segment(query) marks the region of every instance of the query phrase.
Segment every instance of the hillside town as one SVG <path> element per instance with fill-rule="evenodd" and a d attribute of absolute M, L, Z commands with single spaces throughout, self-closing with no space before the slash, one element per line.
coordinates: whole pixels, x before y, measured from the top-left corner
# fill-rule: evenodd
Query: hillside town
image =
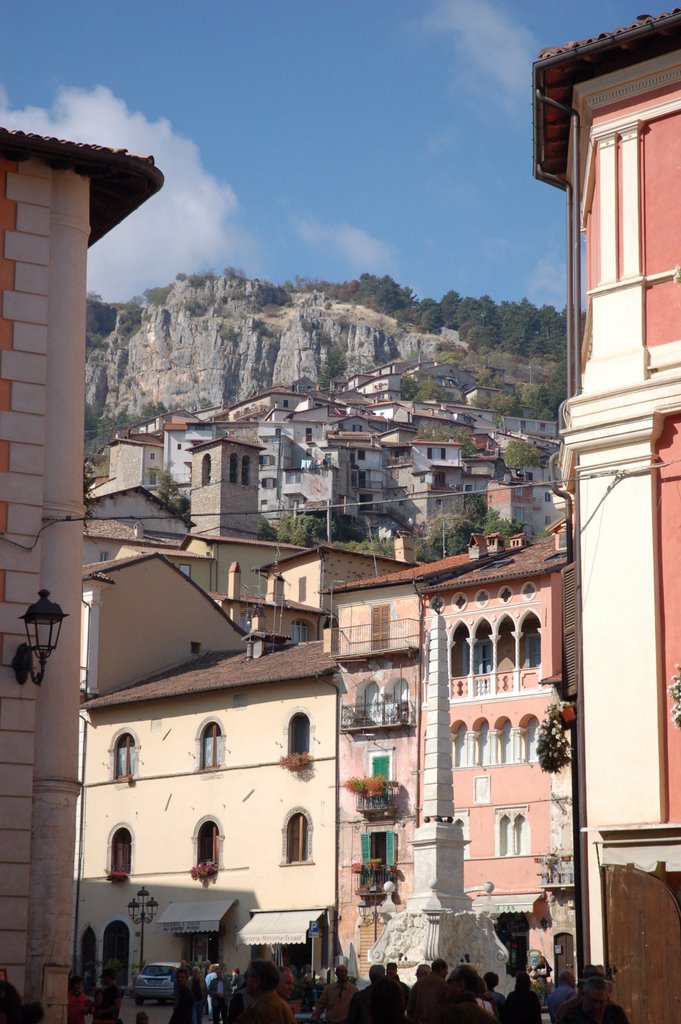
<path fill-rule="evenodd" d="M 681 606 L 678 467 L 681 448 L 681 303 L 675 170 L 681 139 L 681 13 L 677 10 L 540 53 L 533 66 L 534 176 L 566 197 L 567 394 L 557 421 L 497 412 L 492 400 L 503 388 L 477 382 L 448 362 L 419 356 L 332 376 L 325 389 L 307 375 L 222 405 L 172 409 L 120 426 L 83 464 L 87 249 L 160 191 L 164 178 L 151 157 L 0 128 L 0 474 L 0 809 L 0 983 L 41 1004 L 47 1024 L 69 1024 L 67 986 L 74 976 L 93 994 L 104 969 L 125 1000 L 125 1024 L 145 1002 L 182 999 L 174 987 L 179 966 L 245 972 L 255 960 L 290 970 L 307 994 L 337 976 L 367 982 L 392 964 L 414 994 L 420 966 L 444 960 L 454 987 L 473 969 L 509 1001 L 526 985 L 544 1019 L 556 1020 L 551 997 L 561 985 L 575 1002 L 562 1019 L 670 1024 L 681 1019 Z M 495 515 L 493 529 L 474 532 L 452 551 L 448 517 L 463 514 L 470 495 Z M 315 543 L 292 543 L 280 530 L 305 516 L 319 524 Z M 148 965 L 166 968 L 168 992 L 146 993 L 139 979 Z M 436 382 L 439 398 L 407 398 L 414 376 Z M 318 1020 L 313 1001 L 293 1003 L 300 1023 Z M 443 532 L 427 559 L 419 552 L 435 521 Z M 407 1017 L 417 1024 L 456 1024 L 459 1016 Z M 583 301 L 580 237 L 584 237 L 586 296 Z"/>

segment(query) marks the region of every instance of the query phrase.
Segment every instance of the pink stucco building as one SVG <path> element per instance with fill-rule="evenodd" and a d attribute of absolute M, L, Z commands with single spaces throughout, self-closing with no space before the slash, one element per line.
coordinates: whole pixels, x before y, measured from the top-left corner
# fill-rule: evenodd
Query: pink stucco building
<path fill-rule="evenodd" d="M 48 1021 L 65 1019 L 66 983 L 71 954 L 73 858 L 78 777 L 79 633 L 81 585 L 83 489 L 82 479 L 86 276 L 87 249 L 159 189 L 164 179 L 151 158 L 132 157 L 125 152 L 0 129 L 0 471 L 2 484 L 0 506 L 0 816 L 0 961 L 10 981 L 29 997 L 44 1001 Z M 44 587 L 69 615 L 40 687 L 28 680 L 20 687 L 10 666 L 24 630 L 20 618 Z"/>

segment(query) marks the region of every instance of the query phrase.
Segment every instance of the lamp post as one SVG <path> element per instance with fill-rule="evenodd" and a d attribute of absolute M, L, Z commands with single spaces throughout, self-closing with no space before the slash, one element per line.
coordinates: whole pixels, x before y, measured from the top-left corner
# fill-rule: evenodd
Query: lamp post
<path fill-rule="evenodd" d="M 374 942 L 377 940 L 377 929 L 378 921 L 380 916 L 378 908 L 378 902 L 374 902 L 370 906 L 363 897 L 359 902 L 358 906 L 358 910 L 362 924 L 373 920 Z"/>
<path fill-rule="evenodd" d="M 140 925 L 140 969 L 144 964 L 144 932 L 145 924 L 150 924 L 155 915 L 158 908 L 158 903 L 144 887 L 137 892 L 137 896 L 130 901 L 127 906 L 128 912 L 131 919 L 135 925 Z"/>

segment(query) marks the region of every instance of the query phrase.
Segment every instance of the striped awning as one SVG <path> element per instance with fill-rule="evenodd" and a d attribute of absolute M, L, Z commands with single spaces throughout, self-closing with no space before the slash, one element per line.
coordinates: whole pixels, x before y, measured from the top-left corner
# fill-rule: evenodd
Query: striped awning
<path fill-rule="evenodd" d="M 252 946 L 306 943 L 310 923 L 318 920 L 325 909 L 312 909 L 277 911 L 256 911 L 253 918 L 238 933 L 238 941 L 243 944 Z"/>

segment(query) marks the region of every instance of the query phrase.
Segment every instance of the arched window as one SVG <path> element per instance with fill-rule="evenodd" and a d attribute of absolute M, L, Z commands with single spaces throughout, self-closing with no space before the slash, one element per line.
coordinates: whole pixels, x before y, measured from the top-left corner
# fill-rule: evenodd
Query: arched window
<path fill-rule="evenodd" d="M 289 725 L 289 753 L 308 753 L 310 748 L 310 723 L 306 714 L 299 713 L 293 716 Z"/>
<path fill-rule="evenodd" d="M 199 831 L 197 842 L 197 863 L 204 864 L 213 864 L 217 866 L 219 862 L 219 830 L 217 824 L 210 820 L 203 823 Z"/>
<path fill-rule="evenodd" d="M 536 762 L 538 758 L 537 751 L 537 736 L 539 725 L 537 718 L 531 717 L 528 721 L 526 726 L 525 741 L 525 748 L 526 760 L 529 762 Z"/>
<path fill-rule="evenodd" d="M 235 453 L 231 453 L 229 461 L 229 483 L 238 483 L 238 457 Z"/>
<path fill-rule="evenodd" d="M 365 714 L 371 721 L 379 723 L 381 722 L 380 690 L 377 684 L 372 681 L 366 687 L 364 691 L 364 700 Z"/>
<path fill-rule="evenodd" d="M 504 721 L 502 728 L 499 731 L 499 757 L 500 763 L 505 764 L 512 763 L 513 758 L 512 749 L 511 723 L 508 719 Z"/>
<path fill-rule="evenodd" d="M 511 822 L 508 815 L 503 815 L 499 822 L 499 850 L 500 856 L 504 857 L 509 855 L 511 848 Z"/>
<path fill-rule="evenodd" d="M 288 823 L 287 830 L 287 854 L 286 858 L 288 863 L 296 863 L 308 861 L 308 822 L 305 814 L 299 812 L 292 815 Z"/>
<path fill-rule="evenodd" d="M 134 737 L 130 733 L 125 733 L 118 738 L 115 748 L 114 769 L 114 777 L 117 779 L 125 779 L 130 778 L 134 774 L 136 766 L 136 753 Z"/>
<path fill-rule="evenodd" d="M 222 757 L 222 735 L 220 727 L 216 722 L 211 722 L 206 725 L 201 734 L 201 746 L 200 763 L 201 769 L 209 769 L 219 767 Z"/>
<path fill-rule="evenodd" d="M 466 728 L 465 724 L 459 725 L 454 734 L 454 767 L 464 767 L 467 765 L 466 750 Z"/>
<path fill-rule="evenodd" d="M 527 853 L 527 826 L 525 818 L 521 813 L 515 817 L 513 824 L 513 855 L 521 855 Z"/>
<path fill-rule="evenodd" d="M 478 764 L 483 765 L 488 764 L 490 760 L 489 751 L 489 725 L 487 721 L 483 721 L 479 727 L 478 736 Z"/>
<path fill-rule="evenodd" d="M 132 841 L 130 831 L 126 828 L 119 828 L 114 834 L 111 843 L 111 865 L 110 870 L 113 872 L 121 872 L 129 874 L 131 870 L 131 853 Z"/>
<path fill-rule="evenodd" d="M 291 625 L 290 635 L 292 641 L 294 644 L 307 642 L 308 638 L 308 627 L 306 623 L 300 620 L 294 620 Z"/>
<path fill-rule="evenodd" d="M 243 456 L 241 466 L 241 481 L 242 485 L 249 485 L 250 481 L 250 460 L 248 456 Z"/>
<path fill-rule="evenodd" d="M 130 934 L 127 923 L 120 920 L 115 920 L 107 925 L 103 933 L 102 952 L 102 959 L 104 963 L 117 962 L 118 967 L 116 979 L 119 986 L 127 984 L 129 965 Z"/>
<path fill-rule="evenodd" d="M 202 459 L 201 466 L 201 483 L 203 487 L 211 482 L 211 458 L 210 454 L 205 454 Z"/>

